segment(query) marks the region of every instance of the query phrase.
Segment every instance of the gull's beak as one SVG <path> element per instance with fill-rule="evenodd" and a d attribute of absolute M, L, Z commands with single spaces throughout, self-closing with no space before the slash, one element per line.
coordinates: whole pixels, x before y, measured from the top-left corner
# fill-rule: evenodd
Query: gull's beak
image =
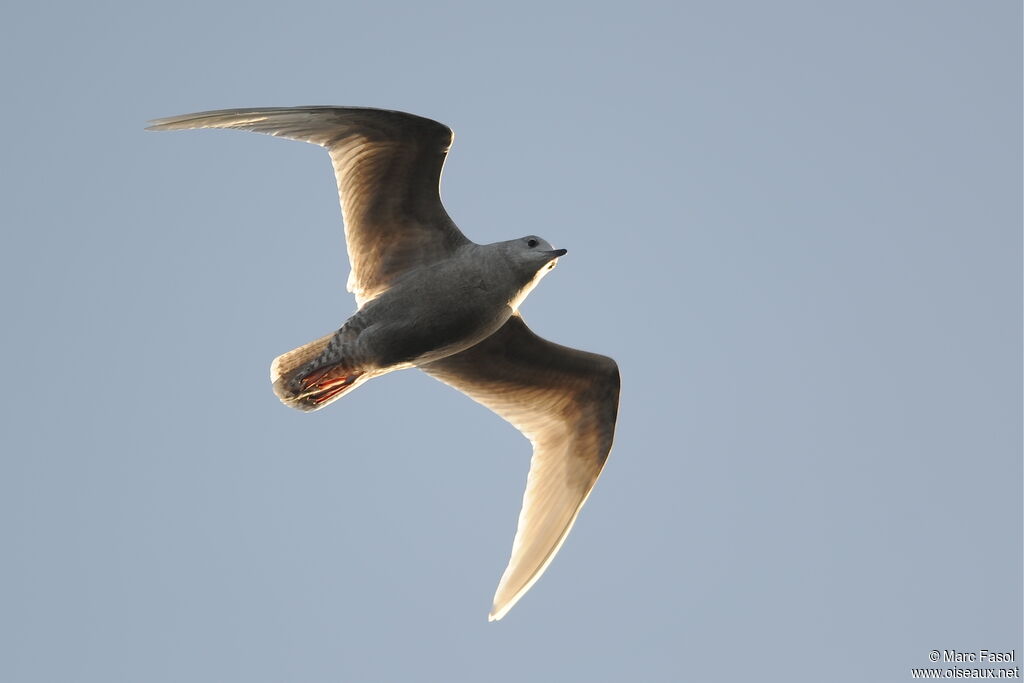
<path fill-rule="evenodd" d="M 556 249 L 558 250 L 553 250 L 549 252 L 551 260 L 562 256 L 567 253 L 567 249 Z"/>

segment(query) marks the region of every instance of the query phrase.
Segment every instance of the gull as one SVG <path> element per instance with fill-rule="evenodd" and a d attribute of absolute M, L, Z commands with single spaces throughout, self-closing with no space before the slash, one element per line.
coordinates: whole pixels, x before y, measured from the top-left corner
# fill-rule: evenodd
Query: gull
<path fill-rule="evenodd" d="M 566 252 L 535 235 L 482 246 L 467 239 L 447 214 L 440 199 L 440 176 L 454 134 L 448 127 L 433 120 L 401 112 L 367 108 L 314 106 L 308 107 L 235 109 L 194 113 L 150 121 L 149 131 L 220 128 L 257 132 L 316 144 L 327 149 L 335 172 L 351 269 L 347 286 L 359 307 L 340 329 L 275 358 L 271 366 L 272 389 L 284 404 L 303 411 L 319 410 L 373 378 L 400 369 L 416 367 L 485 406 L 517 428 L 532 443 L 533 453 L 510 559 L 497 587 L 488 621 L 500 620 L 542 575 L 565 540 L 601 472 L 611 449 L 618 409 L 620 381 L 617 364 L 611 358 L 555 344 L 533 333 L 518 312 L 523 301 Z"/>

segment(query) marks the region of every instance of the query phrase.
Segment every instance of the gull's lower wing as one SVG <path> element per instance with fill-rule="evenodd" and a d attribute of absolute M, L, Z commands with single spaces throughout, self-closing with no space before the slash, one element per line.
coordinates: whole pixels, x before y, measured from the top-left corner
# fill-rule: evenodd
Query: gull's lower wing
<path fill-rule="evenodd" d="M 349 257 L 352 268 L 348 286 L 360 305 L 384 292 L 398 276 L 410 269 L 445 258 L 467 241 L 444 210 L 438 191 L 442 168 L 453 137 L 452 130 L 436 121 L 400 112 L 365 108 L 314 106 L 310 107 L 237 109 L 203 112 L 154 120 L 148 130 L 177 130 L 199 128 L 229 128 L 268 134 L 317 144 L 327 149 L 333 162 L 341 202 Z"/>
<path fill-rule="evenodd" d="M 514 315 L 500 330 L 476 346 L 449 357 L 420 366 L 422 370 L 480 402 L 519 429 L 532 442 L 534 449 L 524 500 L 510 560 L 497 589 L 489 620 L 501 619 L 543 573 L 562 544 L 601 471 L 611 448 L 617 414 L 620 381 L 617 365 L 611 358 L 554 344 L 532 333 L 520 316 Z"/>

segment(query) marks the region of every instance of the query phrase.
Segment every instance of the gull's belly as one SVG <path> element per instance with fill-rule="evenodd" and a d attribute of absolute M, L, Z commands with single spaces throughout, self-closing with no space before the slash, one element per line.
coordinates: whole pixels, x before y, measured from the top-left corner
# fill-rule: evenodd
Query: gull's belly
<path fill-rule="evenodd" d="M 440 287 L 428 280 L 413 282 L 395 288 L 367 305 L 360 313 L 365 315 L 368 324 L 359 335 L 360 350 L 380 367 L 407 366 L 437 360 L 470 347 L 483 340 L 502 326 L 514 312 L 509 305 L 509 296 L 484 286 L 482 279 L 463 278 L 457 287 L 443 282 Z"/>

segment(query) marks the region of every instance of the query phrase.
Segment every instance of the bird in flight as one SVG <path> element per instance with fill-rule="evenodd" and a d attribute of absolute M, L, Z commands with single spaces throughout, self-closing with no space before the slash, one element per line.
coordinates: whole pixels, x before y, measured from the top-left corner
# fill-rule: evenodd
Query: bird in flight
<path fill-rule="evenodd" d="M 347 282 L 359 309 L 336 331 L 277 357 L 270 366 L 274 392 L 285 404 L 303 411 L 320 410 L 372 378 L 397 370 L 416 367 L 479 402 L 521 430 L 534 448 L 525 493 L 509 562 L 499 582 L 489 620 L 500 620 L 540 577 L 562 545 L 601 472 L 611 448 L 617 415 L 620 382 L 617 365 L 611 358 L 554 344 L 531 332 L 518 311 L 525 298 L 566 252 L 533 235 L 483 246 L 467 239 L 444 210 L 439 193 L 440 174 L 454 135 L 448 127 L 433 120 L 401 112 L 367 108 L 316 106 L 312 107 L 235 109 L 196 113 L 154 120 L 148 129 L 161 131 L 206 128 L 239 129 L 313 143 L 327 148 L 336 174 L 351 271 Z"/>

